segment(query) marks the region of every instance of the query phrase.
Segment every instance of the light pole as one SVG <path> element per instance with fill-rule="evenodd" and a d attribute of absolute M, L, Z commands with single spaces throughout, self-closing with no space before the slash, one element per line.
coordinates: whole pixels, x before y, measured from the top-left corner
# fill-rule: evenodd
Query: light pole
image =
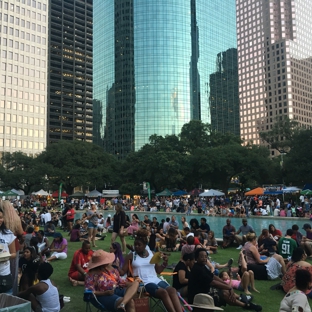
<path fill-rule="evenodd" d="M 143 182 L 143 190 L 146 190 L 147 188 L 148 194 L 148 198 L 150 202 L 151 199 L 150 184 L 149 182 Z"/>

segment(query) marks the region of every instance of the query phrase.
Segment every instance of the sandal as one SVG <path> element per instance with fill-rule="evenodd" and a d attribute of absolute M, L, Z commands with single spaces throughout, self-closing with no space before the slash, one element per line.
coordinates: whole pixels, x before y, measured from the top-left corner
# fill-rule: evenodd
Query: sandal
<path fill-rule="evenodd" d="M 126 304 L 121 303 L 117 308 L 117 310 L 115 311 L 120 312 L 126 312 L 125 305 Z"/>

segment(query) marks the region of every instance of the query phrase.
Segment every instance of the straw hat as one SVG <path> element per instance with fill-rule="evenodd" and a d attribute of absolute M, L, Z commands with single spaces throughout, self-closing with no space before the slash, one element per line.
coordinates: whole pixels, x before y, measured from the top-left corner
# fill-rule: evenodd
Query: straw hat
<path fill-rule="evenodd" d="M 193 302 L 193 304 L 188 304 L 192 307 L 194 307 L 204 309 L 219 310 L 217 311 L 223 310 L 223 309 L 214 305 L 214 301 L 212 297 L 207 294 L 200 293 L 200 294 L 195 295 Z"/>
<path fill-rule="evenodd" d="M 111 263 L 114 261 L 115 257 L 114 253 L 109 253 L 102 250 L 98 250 L 93 253 L 90 263 L 89 261 L 88 269 L 90 270 L 97 267 L 107 264 Z"/>

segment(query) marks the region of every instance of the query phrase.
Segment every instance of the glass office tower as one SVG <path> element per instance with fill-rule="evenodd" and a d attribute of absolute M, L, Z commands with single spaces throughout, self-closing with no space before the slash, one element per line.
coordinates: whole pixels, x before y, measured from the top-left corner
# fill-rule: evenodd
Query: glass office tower
<path fill-rule="evenodd" d="M 219 53 L 236 47 L 235 1 L 227 0 L 220 2 L 205 0 L 156 0 L 94 0 L 93 75 L 93 98 L 96 111 L 101 112 L 102 119 L 97 118 L 92 125 L 101 130 L 93 131 L 102 137 L 93 139 L 95 143 L 102 144 L 107 152 L 123 157 L 132 151 L 140 149 L 143 145 L 149 142 L 149 137 L 154 134 L 163 136 L 174 134 L 178 135 L 183 125 L 193 119 L 211 123 L 209 102 L 210 92 L 210 75 L 219 70 L 216 62 Z"/>
<path fill-rule="evenodd" d="M 311 24 L 312 8 L 310 0 L 273 0 L 267 1 L 252 0 L 248 1 L 242 0 L 236 0 L 237 10 L 238 69 L 240 102 L 241 136 L 246 142 L 252 142 L 258 144 L 262 143 L 259 137 L 259 133 L 271 130 L 275 122 L 286 117 L 298 121 L 301 126 L 307 128 L 312 126 L 312 108 L 311 104 L 312 92 L 312 39 Z M 272 150 L 272 156 L 277 152 Z"/>

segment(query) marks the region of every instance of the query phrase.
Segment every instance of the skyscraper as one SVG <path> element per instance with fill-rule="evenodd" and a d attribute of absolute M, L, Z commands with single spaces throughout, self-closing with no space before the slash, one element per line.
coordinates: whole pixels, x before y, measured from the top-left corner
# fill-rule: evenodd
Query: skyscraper
<path fill-rule="evenodd" d="M 21 150 L 27 154 L 34 155 L 42 151 L 46 145 L 47 109 L 47 57 L 48 53 L 47 49 L 48 41 L 48 0 L 37 1 L 23 0 L 18 1 L 12 0 L 5 1 L 0 1 L 0 51 L 1 76 L 0 87 L 0 152 L 13 152 Z"/>
<path fill-rule="evenodd" d="M 240 136 L 240 130 L 239 107 L 238 82 L 238 72 L 237 53 L 237 49 L 233 48 L 221 52 L 217 55 L 216 68 L 216 72 L 210 75 L 210 93 L 209 100 L 211 115 L 211 123 L 212 129 L 222 133 L 231 133 Z"/>
<path fill-rule="evenodd" d="M 93 122 L 92 85 L 92 48 L 93 32 L 92 9 L 92 0 L 50 0 L 49 50 L 48 71 L 48 144 L 60 140 L 80 140 L 92 142 L 93 131 L 92 126 Z"/>
<path fill-rule="evenodd" d="M 270 130 L 276 120 L 286 117 L 297 121 L 304 127 L 310 127 L 312 123 L 312 86 L 312 39 L 311 24 L 312 8 L 310 0 L 266 0 L 262 1 L 256 0 L 236 0 L 237 19 L 238 64 L 240 103 L 241 137 L 247 141 L 252 141 L 257 144 L 261 143 L 259 137 L 259 132 Z"/>
<path fill-rule="evenodd" d="M 193 119 L 199 119 L 210 124 L 210 108 L 209 104 L 210 88 L 210 75 L 216 71 L 216 56 L 221 52 L 236 47 L 235 4 L 232 0 L 218 2 L 210 0 L 160 0 L 156 1 L 148 0 L 94 0 L 94 74 L 93 92 L 94 102 L 102 109 L 103 121 L 95 124 L 101 131 L 94 131 L 102 136 L 96 142 L 103 142 L 106 151 L 122 157 L 148 143 L 152 134 L 162 135 L 179 134 L 183 125 Z"/>

